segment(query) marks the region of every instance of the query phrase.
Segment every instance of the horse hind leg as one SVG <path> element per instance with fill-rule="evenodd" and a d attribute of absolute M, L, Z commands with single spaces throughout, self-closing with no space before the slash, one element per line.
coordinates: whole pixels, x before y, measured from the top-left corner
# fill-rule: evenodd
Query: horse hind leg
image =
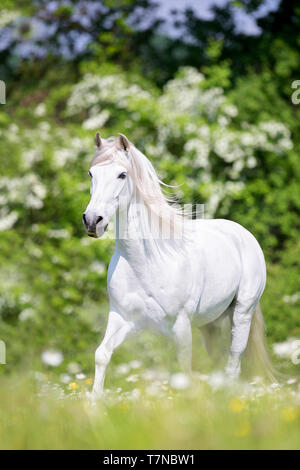
<path fill-rule="evenodd" d="M 247 346 L 251 325 L 252 316 L 258 301 L 253 302 L 242 302 L 238 297 L 233 307 L 231 337 L 231 344 L 229 357 L 226 368 L 226 373 L 230 378 L 235 379 L 239 377 L 241 370 L 241 358 Z"/>
<path fill-rule="evenodd" d="M 192 336 L 191 323 L 189 317 L 184 313 L 180 313 L 177 318 L 175 323 L 173 327 L 173 331 L 174 339 L 176 344 L 178 361 L 181 370 L 188 374 L 191 373 L 192 359 Z"/>
<path fill-rule="evenodd" d="M 210 357 L 214 360 L 219 362 L 225 355 L 228 355 L 230 343 L 231 320 L 232 312 L 231 307 L 229 307 L 218 319 L 201 327 L 200 330 L 204 343 L 206 351 Z"/>

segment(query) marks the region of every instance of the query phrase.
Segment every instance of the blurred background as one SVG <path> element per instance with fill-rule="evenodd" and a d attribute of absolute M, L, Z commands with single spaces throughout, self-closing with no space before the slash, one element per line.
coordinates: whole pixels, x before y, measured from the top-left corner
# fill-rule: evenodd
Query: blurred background
<path fill-rule="evenodd" d="M 300 8 L 297 0 L 205 0 L 201 1 L 149 0 L 46 1 L 2 0 L 0 18 L 0 78 L 6 84 L 6 104 L 0 104 L 0 263 L 0 339 L 6 342 L 7 365 L 0 367 L 0 375 L 25 370 L 43 371 L 52 367 L 67 382 L 76 374 L 92 375 L 94 351 L 105 329 L 108 307 L 106 287 L 106 270 L 115 245 L 111 239 L 94 240 L 86 236 L 80 217 L 89 200 L 88 166 L 94 152 L 93 138 L 97 129 L 104 138 L 122 132 L 149 157 L 162 180 L 169 184 L 181 184 L 176 196 L 183 203 L 204 203 L 207 217 L 229 218 L 243 225 L 255 235 L 264 250 L 268 271 L 268 281 L 262 304 L 267 326 L 268 343 L 278 354 L 290 360 L 291 345 L 300 334 L 300 236 L 300 153 L 300 104 L 292 103 L 293 82 L 300 79 Z M 162 350 L 159 339 L 147 334 L 125 344 L 113 357 L 115 365 L 141 357 L 150 368 L 165 363 L 169 348 Z"/>

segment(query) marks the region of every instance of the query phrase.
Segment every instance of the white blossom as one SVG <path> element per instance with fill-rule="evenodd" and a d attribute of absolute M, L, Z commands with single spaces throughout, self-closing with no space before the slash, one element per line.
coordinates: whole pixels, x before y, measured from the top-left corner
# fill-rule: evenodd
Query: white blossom
<path fill-rule="evenodd" d="M 133 360 L 129 363 L 129 367 L 132 369 L 136 369 L 141 368 L 142 364 L 142 362 L 138 360 Z"/>
<path fill-rule="evenodd" d="M 2 28 L 4 27 L 13 21 L 18 17 L 19 13 L 18 11 L 14 10 L 14 11 L 3 9 L 2 9 L 0 13 L 0 28 Z"/>
<path fill-rule="evenodd" d="M 68 374 L 61 374 L 60 377 L 61 382 L 65 384 L 67 384 L 71 382 L 72 381 L 72 377 Z"/>
<path fill-rule="evenodd" d="M 274 353 L 280 357 L 291 359 L 294 353 L 297 353 L 299 350 L 299 356 L 300 354 L 300 339 L 295 338 L 291 337 L 292 338 L 288 338 L 285 342 L 277 343 L 273 344 L 273 349 Z"/>
<path fill-rule="evenodd" d="M 70 234 L 68 230 L 64 229 L 49 229 L 47 232 L 48 237 L 53 238 L 59 239 L 63 239 L 70 238 Z"/>
<path fill-rule="evenodd" d="M 79 364 L 75 362 L 70 362 L 67 367 L 68 372 L 72 374 L 77 374 L 81 372 L 81 368 L 80 364 Z"/>
<path fill-rule="evenodd" d="M 170 378 L 170 384 L 172 388 L 179 390 L 183 390 L 187 389 L 190 385 L 190 380 L 188 376 L 186 374 L 182 373 L 174 373 L 176 374 L 172 374 Z"/>
<path fill-rule="evenodd" d="M 79 374 L 75 374 L 77 375 L 75 376 L 77 380 L 84 380 L 86 377 L 87 376 L 83 373 L 77 373 Z"/>
<path fill-rule="evenodd" d="M 34 318 L 35 314 L 35 310 L 31 308 L 25 308 L 19 315 L 19 320 L 23 322 L 24 321 Z"/>
<path fill-rule="evenodd" d="M 127 374 L 130 370 L 130 366 L 128 364 L 124 363 L 120 364 L 116 367 L 116 374 L 119 375 L 123 375 Z"/>
<path fill-rule="evenodd" d="M 46 350 L 42 353 L 41 358 L 44 363 L 45 364 L 49 366 L 56 367 L 60 365 L 63 361 L 64 357 L 62 353 L 61 352 L 57 350 L 49 349 L 50 350 Z"/>
<path fill-rule="evenodd" d="M 92 263 L 90 266 L 90 270 L 95 273 L 100 275 L 106 272 L 106 265 L 102 262 L 97 260 L 93 262 Z"/>
<path fill-rule="evenodd" d="M 293 304 L 297 303 L 300 298 L 300 292 L 297 292 L 291 295 L 285 295 L 282 300 L 284 301 L 282 302 Z"/>
<path fill-rule="evenodd" d="M 18 219 L 18 213 L 15 211 L 10 212 L 10 213 L 5 209 L 1 209 L 0 212 L 0 231 L 8 230 L 12 228 L 15 223 Z"/>
<path fill-rule="evenodd" d="M 109 118 L 110 114 L 106 109 L 95 116 L 92 116 L 83 122 L 83 128 L 87 130 L 98 129 L 103 127 Z"/>
<path fill-rule="evenodd" d="M 45 115 L 46 113 L 46 107 L 44 103 L 39 103 L 36 107 L 34 113 L 37 117 L 41 117 Z"/>

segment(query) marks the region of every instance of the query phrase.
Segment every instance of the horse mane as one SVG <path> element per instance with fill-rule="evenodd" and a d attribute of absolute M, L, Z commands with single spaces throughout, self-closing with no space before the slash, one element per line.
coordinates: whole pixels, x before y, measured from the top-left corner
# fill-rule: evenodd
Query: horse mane
<path fill-rule="evenodd" d="M 182 238 L 184 219 L 190 218 L 190 215 L 182 211 L 175 203 L 174 197 L 164 194 L 162 190 L 162 185 L 166 188 L 175 188 L 166 184 L 159 179 L 153 166 L 147 157 L 130 142 L 130 146 L 127 152 L 121 151 L 117 146 L 117 140 L 114 136 L 107 139 L 102 139 L 102 144 L 92 161 L 91 166 L 108 163 L 114 161 L 123 165 L 130 175 L 136 191 L 136 202 L 143 202 L 152 217 L 152 223 L 160 226 L 162 222 L 165 227 L 170 227 L 172 234 L 180 234 L 180 238 Z"/>

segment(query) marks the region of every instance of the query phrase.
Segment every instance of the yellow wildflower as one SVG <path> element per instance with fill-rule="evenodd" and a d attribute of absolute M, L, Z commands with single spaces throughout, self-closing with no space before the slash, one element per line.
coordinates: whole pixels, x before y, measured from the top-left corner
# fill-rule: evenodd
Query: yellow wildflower
<path fill-rule="evenodd" d="M 123 410 L 127 410 L 129 407 L 129 406 L 128 402 L 122 402 L 119 404 L 119 408 Z"/>
<path fill-rule="evenodd" d="M 78 388 L 78 384 L 74 382 L 70 382 L 69 384 L 69 388 L 73 390 L 77 389 Z"/>
<path fill-rule="evenodd" d="M 93 379 L 91 378 L 86 378 L 85 381 L 86 384 L 91 385 L 93 383 Z"/>
<path fill-rule="evenodd" d="M 241 425 L 239 426 L 236 434 L 241 437 L 244 437 L 250 434 L 251 430 L 251 426 L 249 422 L 245 421 L 246 422 L 241 423 Z"/>
<path fill-rule="evenodd" d="M 239 413 L 244 410 L 246 405 L 244 400 L 240 398 L 236 397 L 231 399 L 228 405 L 229 410 L 234 413 Z"/>
<path fill-rule="evenodd" d="M 299 408 L 298 408 L 294 406 L 290 406 L 285 408 L 282 410 L 282 416 L 285 421 L 290 422 L 295 421 L 298 417 L 300 413 Z"/>

